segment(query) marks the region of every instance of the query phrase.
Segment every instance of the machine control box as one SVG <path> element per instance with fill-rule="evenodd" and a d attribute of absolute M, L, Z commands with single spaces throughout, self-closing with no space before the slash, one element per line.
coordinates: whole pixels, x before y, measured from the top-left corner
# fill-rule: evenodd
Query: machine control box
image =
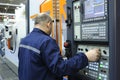
<path fill-rule="evenodd" d="M 108 41 L 108 36 L 107 38 L 108 34 L 106 33 L 108 33 L 107 29 L 106 25 L 107 27 L 107 22 L 100 22 L 96 23 L 91 23 L 83 24 L 81 29 L 83 30 L 81 31 L 82 33 L 81 32 L 82 40 L 87 41 Z"/>
<path fill-rule="evenodd" d="M 97 62 L 89 62 L 89 65 L 87 67 L 80 71 L 81 74 L 82 72 L 82 74 L 87 76 L 94 80 L 109 80 L 109 76 L 108 78 L 109 74 L 108 75 L 109 71 L 109 48 L 107 46 L 93 45 L 95 46 L 91 45 L 78 45 L 77 53 L 78 52 L 83 52 L 84 53 L 92 49 L 97 47 L 98 48 L 101 50 L 101 59 Z"/>

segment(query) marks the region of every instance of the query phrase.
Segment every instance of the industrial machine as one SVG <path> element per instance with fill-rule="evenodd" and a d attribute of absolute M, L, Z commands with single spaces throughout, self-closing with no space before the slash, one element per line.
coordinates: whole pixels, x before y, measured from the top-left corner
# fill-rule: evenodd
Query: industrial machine
<path fill-rule="evenodd" d="M 4 18 L 3 26 L 4 30 L 4 35 L 5 33 L 4 37 L 5 51 L 5 58 L 6 58 L 10 61 L 16 66 L 18 66 L 18 52 L 19 44 L 21 40 L 21 39 L 25 37 L 27 32 L 26 31 L 27 28 L 26 27 L 25 11 L 25 10 L 25 5 L 22 4 L 20 5 L 15 6 L 17 7 L 15 10 L 15 14 L 8 14 L 3 16 L 6 16 L 6 18 Z"/>
<path fill-rule="evenodd" d="M 120 47 L 119 42 L 120 39 L 118 35 L 120 34 L 120 29 L 119 27 L 120 23 L 118 22 L 120 18 L 119 13 L 120 15 L 120 11 L 118 11 L 120 1 L 118 0 L 67 0 L 67 21 L 66 19 L 67 27 L 67 39 L 64 46 L 65 46 L 66 54 L 68 58 L 69 58 L 74 55 L 80 53 L 78 52 L 82 52 L 84 53 L 94 48 L 99 48 L 101 52 L 101 57 L 99 61 L 95 62 L 89 62 L 89 65 L 85 68 L 79 71 L 76 75 L 72 76 L 69 77 L 69 80 L 119 80 L 120 78 L 120 76 L 117 74 L 120 74 L 119 63 L 118 65 L 120 53 L 119 55 L 120 49 L 117 49 Z"/>

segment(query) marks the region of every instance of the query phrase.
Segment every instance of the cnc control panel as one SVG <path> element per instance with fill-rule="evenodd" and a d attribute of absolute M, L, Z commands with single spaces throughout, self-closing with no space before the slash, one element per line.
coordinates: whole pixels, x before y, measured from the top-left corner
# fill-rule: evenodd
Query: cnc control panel
<path fill-rule="evenodd" d="M 94 80 L 109 80 L 109 76 L 108 78 L 109 74 L 108 75 L 109 71 L 109 48 L 107 46 L 93 45 L 78 45 L 77 52 L 81 52 L 85 53 L 90 50 L 97 47 L 98 48 L 100 49 L 101 53 L 101 59 L 97 62 L 89 62 L 89 65 L 87 67 L 80 71 L 81 74 L 82 72 L 82 75 L 85 75 L 89 77 Z"/>
<path fill-rule="evenodd" d="M 82 41 L 108 41 L 108 33 L 107 35 L 108 31 L 108 30 L 107 26 L 108 28 L 108 24 L 109 23 L 105 22 L 100 21 L 102 22 L 92 23 L 94 22 L 88 23 L 84 23 L 81 28 L 82 32 L 81 30 L 82 34 L 81 32 Z"/>
<path fill-rule="evenodd" d="M 110 39 L 110 34 L 109 30 L 110 24 L 111 23 L 109 17 L 109 0 L 67 0 L 67 9 L 72 10 L 68 12 L 67 13 L 68 21 L 71 21 L 71 25 L 68 26 L 67 31 L 68 36 L 67 37 L 67 42 L 68 40 L 71 46 L 68 48 L 71 48 L 71 51 L 65 51 L 68 53 L 72 53 L 72 55 L 78 54 L 80 52 L 86 53 L 87 52 L 90 50 L 95 48 L 99 48 L 101 52 L 101 57 L 99 61 L 93 62 L 89 62 L 88 66 L 78 72 L 81 74 L 77 77 L 78 79 L 76 80 L 111 80 L 110 77 L 110 53 L 113 55 L 114 54 L 110 52 L 110 45 L 109 43 Z M 69 18 L 70 14 L 73 17 Z M 112 19 L 111 20 L 112 22 Z M 72 36 L 69 36 L 70 35 Z M 82 75 L 84 76 L 81 76 Z"/>
<path fill-rule="evenodd" d="M 107 12 L 108 14 L 107 0 L 85 0 L 81 1 L 83 0 L 79 1 L 80 0 L 73 2 L 73 14 L 74 18 L 73 16 L 74 28 L 74 40 L 77 41 L 90 41 L 94 42 L 92 41 L 104 42 L 108 42 L 108 16 Z"/>
<path fill-rule="evenodd" d="M 82 70 L 80 70 L 80 73 L 85 76 L 89 78 L 89 80 L 109 80 L 109 49 L 109 45 L 107 44 L 99 45 L 99 43 L 100 42 L 108 42 L 108 27 L 109 29 L 108 22 L 108 14 L 107 8 L 108 10 L 107 4 L 107 0 L 83 0 L 79 1 L 80 0 L 73 2 L 73 9 L 74 15 L 73 13 L 74 24 L 74 41 L 81 42 L 81 43 L 76 44 L 77 48 L 77 52 L 81 52 L 85 53 L 90 50 L 94 48 L 99 48 L 101 51 L 101 59 L 99 61 L 95 62 L 89 62 L 89 65 L 85 68 Z M 86 43 L 82 44 L 83 40 Z M 88 42 L 92 42 L 91 44 L 88 44 Z M 94 43 L 95 42 L 97 42 L 98 44 Z M 79 12 L 78 10 L 79 8 Z M 77 16 L 78 15 L 80 16 Z"/>

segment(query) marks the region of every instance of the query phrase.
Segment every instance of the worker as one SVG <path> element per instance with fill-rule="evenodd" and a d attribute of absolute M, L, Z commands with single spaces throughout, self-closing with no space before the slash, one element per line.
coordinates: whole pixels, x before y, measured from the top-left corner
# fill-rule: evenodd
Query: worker
<path fill-rule="evenodd" d="M 100 52 L 99 49 L 93 49 L 89 51 L 86 53 L 81 53 L 77 54 L 73 57 L 67 60 L 64 60 L 60 54 L 60 51 L 58 46 L 55 40 L 52 38 L 50 36 L 52 29 L 52 20 L 50 16 L 44 13 L 40 13 L 35 19 L 35 27 L 31 33 L 26 36 L 26 37 L 21 40 L 21 42 L 19 46 L 19 51 L 18 55 L 19 59 L 19 71 L 18 69 L 19 76 L 19 80 L 62 80 L 62 77 L 66 75 L 71 75 L 77 72 L 81 69 L 86 67 L 88 65 L 88 61 L 96 61 L 98 60 L 100 56 Z"/>

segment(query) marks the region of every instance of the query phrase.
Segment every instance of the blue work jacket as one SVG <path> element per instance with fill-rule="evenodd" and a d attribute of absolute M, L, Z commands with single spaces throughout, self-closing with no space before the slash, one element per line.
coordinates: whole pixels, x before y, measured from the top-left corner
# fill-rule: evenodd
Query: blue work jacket
<path fill-rule="evenodd" d="M 18 69 L 19 76 L 19 80 L 62 80 L 62 77 L 65 75 L 71 75 L 77 72 L 81 69 L 88 65 L 88 60 L 87 58 L 83 53 L 77 54 L 73 57 L 68 60 L 65 60 L 61 57 L 60 52 L 58 45 L 57 45 L 55 40 L 53 39 L 48 35 L 44 32 L 39 29 L 35 28 L 34 28 L 32 32 L 24 38 L 22 39 L 19 47 L 19 51 L 18 55 L 19 59 L 19 71 Z"/>

